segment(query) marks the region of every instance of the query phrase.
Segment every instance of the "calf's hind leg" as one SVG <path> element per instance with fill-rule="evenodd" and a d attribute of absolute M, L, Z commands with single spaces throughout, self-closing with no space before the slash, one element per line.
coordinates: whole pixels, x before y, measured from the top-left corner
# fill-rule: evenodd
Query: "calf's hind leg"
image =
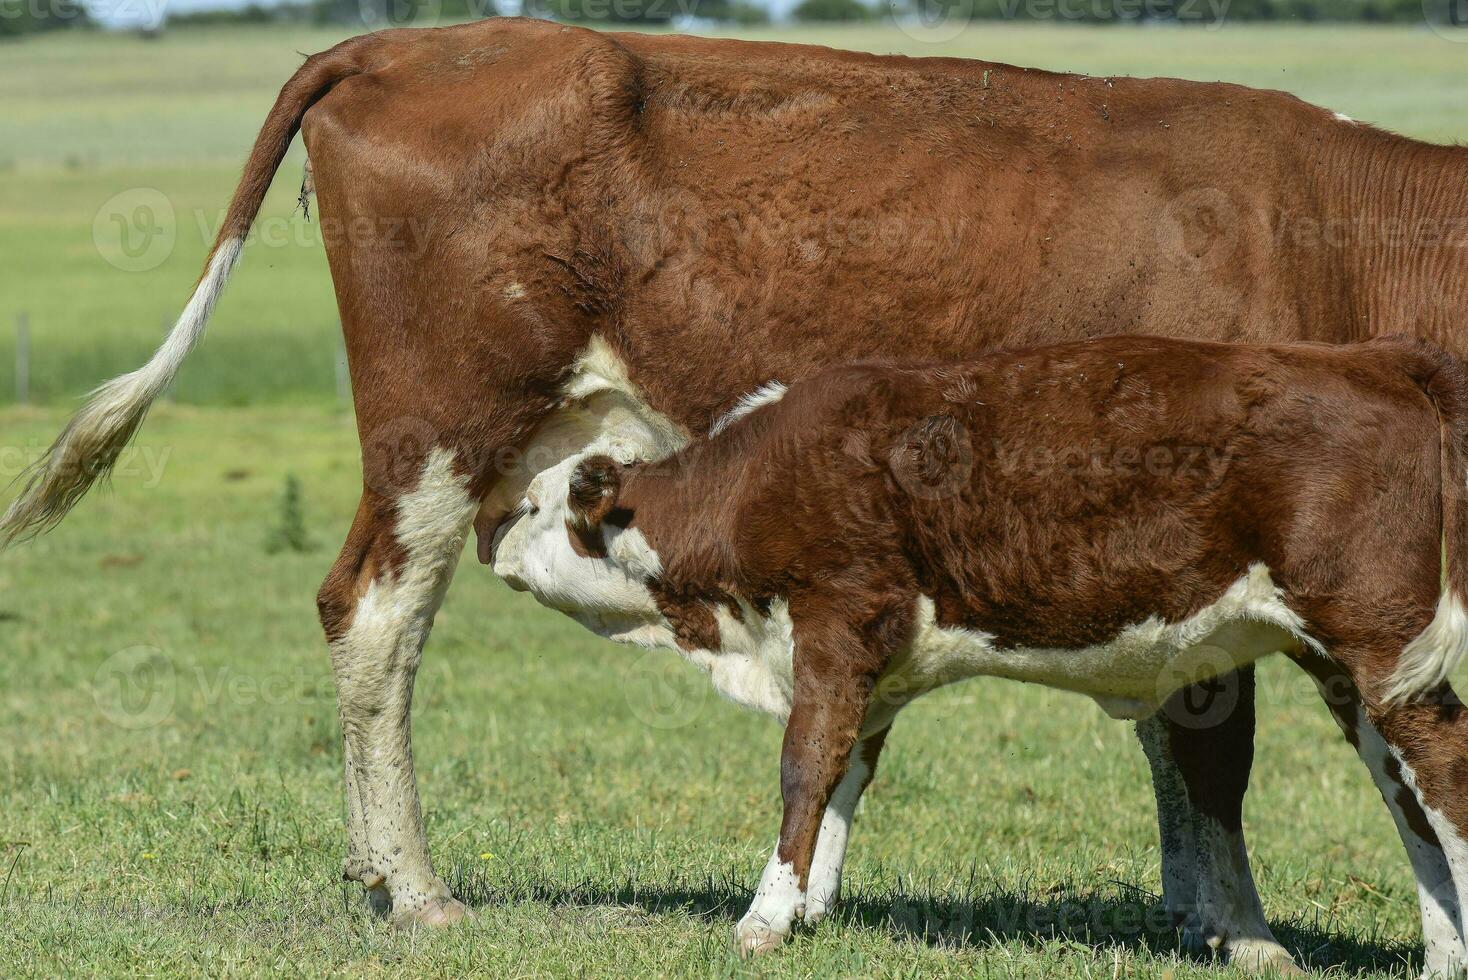
<path fill-rule="evenodd" d="M 1452 882 L 1424 883 L 1419 869 L 1419 891 L 1427 884 L 1431 893 L 1423 902 L 1424 933 L 1431 946 L 1433 926 L 1443 926 L 1428 916 L 1435 905 L 1445 919 L 1468 903 L 1468 710 L 1446 684 L 1427 700 L 1387 707 L 1367 701 L 1367 715 L 1399 768 L 1402 781 L 1411 789 L 1446 862 Z M 1464 976 L 1462 921 L 1451 922 L 1457 931 L 1457 943 L 1439 943 L 1438 955 L 1430 948 L 1427 975 Z M 1380 690 L 1380 686 L 1363 686 L 1365 690 Z M 1420 862 L 1414 859 L 1414 871 Z"/>
<path fill-rule="evenodd" d="M 1311 653 L 1301 659 L 1301 665 L 1312 675 L 1333 717 L 1368 769 L 1391 814 L 1409 858 L 1415 876 L 1424 942 L 1424 978 L 1462 976 L 1468 966 L 1468 958 L 1461 933 L 1461 913 L 1452 871 L 1436 833 L 1423 810 L 1416 792 L 1405 782 L 1400 761 L 1369 719 L 1358 691 L 1345 670 L 1334 661 Z"/>

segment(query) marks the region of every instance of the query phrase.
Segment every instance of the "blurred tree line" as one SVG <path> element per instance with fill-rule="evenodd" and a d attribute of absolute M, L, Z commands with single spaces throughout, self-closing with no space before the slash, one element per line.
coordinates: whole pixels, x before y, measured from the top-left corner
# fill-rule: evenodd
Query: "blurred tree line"
<path fill-rule="evenodd" d="M 1022 20 L 1098 22 L 1171 21 L 1208 24 L 1226 21 L 1353 22 L 1430 22 L 1468 27 L 1468 0 L 896 0 L 908 6 L 893 13 L 925 20 L 956 16 L 982 20 Z M 803 5 L 843 6 L 860 5 L 860 0 L 804 0 Z"/>
<path fill-rule="evenodd" d="M 950 19 L 1103 22 L 1170 21 L 1207 24 L 1225 21 L 1290 21 L 1423 22 L 1457 26 L 1468 32 L 1468 0 L 802 0 L 791 13 L 795 20 L 809 22 L 860 21 L 893 18 L 930 22 Z M 500 13 L 494 0 L 308 0 L 271 5 L 254 2 L 239 8 L 171 14 L 168 27 L 198 24 L 259 24 L 287 21 L 347 24 L 367 29 L 479 19 Z M 757 0 L 519 0 L 524 14 L 575 22 L 641 24 L 665 24 L 692 19 L 749 25 L 767 23 L 769 11 Z M 91 24 L 83 0 L 0 0 L 0 38 Z"/>
<path fill-rule="evenodd" d="M 575 22 L 642 24 L 667 24 L 679 19 L 691 17 L 730 23 L 753 24 L 769 22 L 769 15 L 764 7 L 750 0 L 520 0 L 520 12 L 526 15 Z M 481 18 L 499 13 L 494 0 L 319 0 L 315 8 L 319 20 L 333 23 L 404 24 L 436 18 L 447 21 Z"/>

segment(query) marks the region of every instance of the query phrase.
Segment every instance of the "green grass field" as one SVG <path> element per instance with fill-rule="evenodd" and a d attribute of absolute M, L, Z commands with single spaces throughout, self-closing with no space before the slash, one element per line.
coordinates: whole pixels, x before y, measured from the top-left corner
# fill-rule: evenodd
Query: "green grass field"
<path fill-rule="evenodd" d="M 265 206 L 270 240 L 253 243 L 205 344 L 124 460 L 112 491 L 89 499 L 57 533 L 0 558 L 0 975 L 119 974 L 675 975 L 1096 977 L 1217 975 L 1212 966 L 1177 956 L 1175 935 L 1137 924 L 1155 920 L 1158 863 L 1149 783 L 1130 730 L 1076 697 L 1000 682 L 975 682 L 934 696 L 903 715 L 853 836 L 847 906 L 820 930 L 758 965 L 739 964 L 726 943 L 773 839 L 778 819 L 778 727 L 724 703 L 672 656 L 616 649 L 507 590 L 470 558 L 440 616 L 419 680 L 416 743 L 429 832 L 441 871 L 480 914 L 469 926 L 443 934 L 398 934 L 370 918 L 355 891 L 336 881 L 344 845 L 339 802 L 339 750 L 330 674 L 311 599 L 348 526 L 360 480 L 351 417 L 334 406 L 335 320 L 323 254 L 292 210 L 300 157 L 294 158 Z M 306 52 L 332 42 L 330 33 L 284 30 L 178 32 L 155 42 L 108 36 L 53 37 L 0 48 L 0 85 L 12 106 L 0 120 L 0 403 L 9 403 L 10 317 L 28 312 L 34 337 L 34 392 L 45 407 L 0 409 L 0 478 L 8 479 L 54 435 L 75 395 L 142 360 L 194 281 L 210 230 L 275 89 Z M 1383 806 L 1302 675 L 1285 663 L 1261 671 L 1259 760 L 1247 813 L 1257 878 L 1276 932 L 1303 960 L 1341 976 L 1401 975 L 1421 968 L 1412 878 Z M 798 38 L 875 50 L 956 54 L 1093 72 L 1185 75 L 1284 87 L 1360 118 L 1440 141 L 1468 136 L 1460 94 L 1466 47 L 1409 30 L 1226 28 L 1217 32 L 980 26 L 950 44 L 925 46 L 887 28 L 796 32 Z M 126 220 L 163 196 L 175 243 L 156 267 L 122 248 L 106 202 L 122 193 Z M 299 476 L 314 548 L 302 554 L 267 551 L 287 473 Z"/>

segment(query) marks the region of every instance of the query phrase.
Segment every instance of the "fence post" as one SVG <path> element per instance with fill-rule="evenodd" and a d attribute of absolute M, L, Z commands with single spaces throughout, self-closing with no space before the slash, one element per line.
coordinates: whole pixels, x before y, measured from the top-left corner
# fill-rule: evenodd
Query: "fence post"
<path fill-rule="evenodd" d="M 28 404 L 30 399 L 30 327 L 27 313 L 22 312 L 17 315 L 16 328 L 15 373 L 15 383 L 16 399 L 18 404 Z"/>

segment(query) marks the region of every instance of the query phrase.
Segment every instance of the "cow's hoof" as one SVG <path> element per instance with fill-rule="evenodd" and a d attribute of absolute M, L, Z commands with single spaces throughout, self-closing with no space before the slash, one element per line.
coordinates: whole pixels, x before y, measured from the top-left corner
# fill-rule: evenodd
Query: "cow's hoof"
<path fill-rule="evenodd" d="M 1215 952 L 1214 945 L 1208 941 L 1201 930 L 1195 927 L 1184 927 L 1180 929 L 1179 944 L 1181 951 L 1188 956 L 1202 958 L 1210 956 Z"/>
<path fill-rule="evenodd" d="M 832 896 L 829 900 L 813 897 L 807 900 L 802 921 L 807 926 L 813 927 L 822 921 L 834 909 L 836 902 L 836 897 Z"/>
<path fill-rule="evenodd" d="M 762 922 L 747 918 L 736 925 L 734 938 L 736 949 L 740 957 L 746 959 L 772 952 L 784 943 L 788 936 L 788 932 L 782 932 Z"/>
<path fill-rule="evenodd" d="M 1253 940 L 1239 939 L 1225 944 L 1229 965 L 1248 973 L 1256 973 L 1289 977 L 1308 976 L 1307 972 L 1299 967 L 1290 953 L 1277 943 L 1266 940 Z"/>
<path fill-rule="evenodd" d="M 390 894 L 386 888 L 380 886 L 367 889 L 367 899 L 370 910 L 376 917 L 385 919 L 390 916 L 392 909 L 392 902 Z"/>
<path fill-rule="evenodd" d="M 472 916 L 472 912 L 462 903 L 452 898 L 440 898 L 431 900 L 416 908 L 395 912 L 392 918 L 394 926 L 404 929 L 410 929 L 419 927 L 434 928 L 446 927 Z"/>

